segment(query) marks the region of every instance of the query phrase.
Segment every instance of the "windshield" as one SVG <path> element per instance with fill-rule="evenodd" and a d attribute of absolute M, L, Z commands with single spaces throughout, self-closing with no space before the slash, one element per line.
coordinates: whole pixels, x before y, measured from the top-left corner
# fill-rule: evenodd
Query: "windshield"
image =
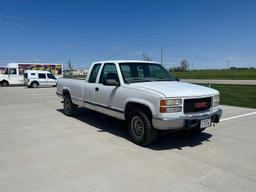
<path fill-rule="evenodd" d="M 4 73 L 5 74 L 9 74 L 9 72 L 8 68 L 5 68 Z"/>
<path fill-rule="evenodd" d="M 170 73 L 163 67 L 159 64 L 149 63 L 119 63 L 120 67 L 124 81 L 124 83 L 131 83 L 153 81 L 174 81 L 175 79 L 176 78 L 172 77 Z"/>

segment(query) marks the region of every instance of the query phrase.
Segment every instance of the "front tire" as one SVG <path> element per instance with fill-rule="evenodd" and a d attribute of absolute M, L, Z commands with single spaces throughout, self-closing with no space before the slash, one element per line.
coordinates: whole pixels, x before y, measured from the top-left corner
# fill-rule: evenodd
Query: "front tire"
<path fill-rule="evenodd" d="M 77 108 L 77 105 L 73 104 L 71 98 L 68 96 L 64 97 L 64 99 L 63 106 L 65 115 L 69 116 L 73 116 L 76 112 Z"/>
<path fill-rule="evenodd" d="M 2 81 L 1 85 L 4 87 L 10 86 L 9 85 L 8 81 L 4 81 L 6 80 Z"/>
<path fill-rule="evenodd" d="M 132 140 L 135 143 L 142 146 L 146 146 L 151 143 L 155 141 L 157 136 L 157 130 L 153 128 L 152 124 L 149 118 L 144 111 L 138 109 L 136 110 L 135 110 L 130 113 L 128 121 L 129 125 L 129 133 Z"/>

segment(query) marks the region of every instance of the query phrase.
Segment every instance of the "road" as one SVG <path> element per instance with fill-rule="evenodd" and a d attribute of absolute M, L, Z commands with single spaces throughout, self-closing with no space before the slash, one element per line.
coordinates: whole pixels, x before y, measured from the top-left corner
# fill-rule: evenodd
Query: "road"
<path fill-rule="evenodd" d="M 243 85 L 256 85 L 256 80 L 227 80 L 211 79 L 181 79 L 180 81 L 184 82 L 193 83 L 202 83 L 219 84 L 226 84 Z"/>
<path fill-rule="evenodd" d="M 124 122 L 113 119 L 100 114 L 81 109 L 75 118 L 65 116 L 62 112 L 62 104 L 55 94 L 55 88 L 31 89 L 20 87 L 1 88 L 0 90 L 0 191 L 7 192 L 46 192 L 59 191 L 63 192 L 100 191 L 124 192 L 128 191 L 165 192 L 197 192 L 204 191 L 209 192 L 216 191 L 239 192 L 243 191 L 254 192 L 256 188 L 256 145 L 255 134 L 256 114 L 254 109 L 223 106 L 224 115 L 221 123 L 198 135 L 191 135 L 184 133 L 166 134 L 159 137 L 157 142 L 147 148 L 137 146 L 128 140 L 128 133 Z"/>

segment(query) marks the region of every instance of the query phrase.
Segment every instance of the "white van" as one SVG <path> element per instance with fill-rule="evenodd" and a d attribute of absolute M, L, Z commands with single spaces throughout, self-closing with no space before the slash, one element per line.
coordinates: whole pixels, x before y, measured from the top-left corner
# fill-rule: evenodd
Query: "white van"
<path fill-rule="evenodd" d="M 1 86 L 16 85 L 22 85 L 24 84 L 24 80 L 23 75 L 24 77 L 24 72 L 28 70 L 48 71 L 49 71 L 57 77 L 62 77 L 63 75 L 63 65 L 61 64 L 45 63 L 47 64 L 41 63 L 10 63 L 3 69 L 2 75 L 0 72 L 0 84 Z"/>
<path fill-rule="evenodd" d="M 54 75 L 47 71 L 31 70 L 26 70 L 24 74 L 24 84 L 29 87 L 35 88 L 40 87 L 49 87 L 56 86 L 57 79 Z"/>

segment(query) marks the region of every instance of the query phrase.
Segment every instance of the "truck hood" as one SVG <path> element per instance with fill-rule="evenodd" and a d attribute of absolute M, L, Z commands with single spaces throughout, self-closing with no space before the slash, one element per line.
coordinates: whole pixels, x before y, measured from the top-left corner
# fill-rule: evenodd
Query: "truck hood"
<path fill-rule="evenodd" d="M 149 90 L 163 94 L 166 97 L 192 97 L 203 96 L 214 95 L 219 93 L 217 90 L 203 86 L 188 83 L 173 81 L 158 81 L 154 82 L 150 82 L 136 83 L 130 84 L 131 87 L 144 90 L 146 89 Z"/>

